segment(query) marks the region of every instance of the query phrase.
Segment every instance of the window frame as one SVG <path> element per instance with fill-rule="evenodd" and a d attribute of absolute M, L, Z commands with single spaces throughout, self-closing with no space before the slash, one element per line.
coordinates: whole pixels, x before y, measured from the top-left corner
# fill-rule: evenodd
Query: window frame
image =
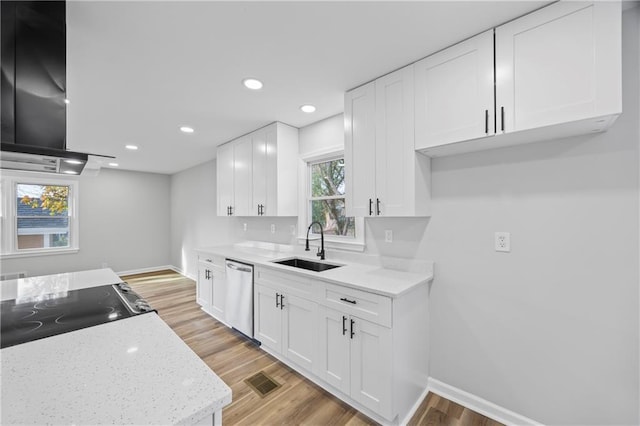
<path fill-rule="evenodd" d="M 298 228 L 298 243 L 303 246 L 306 242 L 306 235 L 308 227 L 311 222 L 311 201 L 317 199 L 339 199 L 344 198 L 346 203 L 348 199 L 347 189 L 345 186 L 345 194 L 340 196 L 318 197 L 313 197 L 311 191 L 311 181 L 312 165 L 319 163 L 340 159 L 344 159 L 344 150 L 328 150 L 330 151 L 318 152 L 300 157 L 301 161 L 300 163 L 299 176 L 305 177 L 299 181 L 299 201 Z M 350 251 L 356 251 L 360 252 L 364 251 L 365 246 L 364 237 L 364 218 L 355 217 L 355 237 L 334 235 L 324 235 L 325 248 L 331 248 Z M 312 230 L 309 234 L 310 241 L 310 246 L 319 246 L 320 234 Z"/>
<path fill-rule="evenodd" d="M 49 174 L 33 173 L 7 172 L 3 171 L 0 181 L 0 187 L 2 191 L 0 198 L 0 227 L 2 231 L 0 253 L 0 259 L 14 258 L 75 253 L 79 252 L 79 216 L 78 212 L 79 184 L 78 180 Z M 17 244 L 18 239 L 16 194 L 18 184 L 35 185 L 69 186 L 68 210 L 69 226 L 69 245 L 65 247 L 55 247 L 24 249 L 18 249 Z"/>

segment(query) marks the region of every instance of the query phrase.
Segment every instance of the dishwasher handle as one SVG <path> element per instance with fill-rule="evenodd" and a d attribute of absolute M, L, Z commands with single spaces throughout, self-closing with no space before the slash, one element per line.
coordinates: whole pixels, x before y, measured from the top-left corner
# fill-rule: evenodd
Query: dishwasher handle
<path fill-rule="evenodd" d="M 227 262 L 226 265 L 228 268 L 236 270 L 243 272 L 252 272 L 252 269 L 247 267 L 238 266 L 238 265 L 233 263 Z"/>

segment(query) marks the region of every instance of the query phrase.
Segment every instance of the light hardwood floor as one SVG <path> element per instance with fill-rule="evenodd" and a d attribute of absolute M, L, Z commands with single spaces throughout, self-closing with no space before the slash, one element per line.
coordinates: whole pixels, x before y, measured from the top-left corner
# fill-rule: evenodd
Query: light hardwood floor
<path fill-rule="evenodd" d="M 168 270 L 121 277 L 126 281 L 157 310 L 160 316 L 174 331 L 232 390 L 232 403 L 223 410 L 223 421 L 225 425 L 273 425 L 277 424 L 336 425 L 352 425 L 377 424 L 373 420 L 331 395 L 265 352 L 241 335 L 204 313 L 195 301 L 195 282 L 173 271 Z M 434 394 L 429 394 L 411 420 L 410 425 L 438 425 L 461 426 L 471 425 L 500 426 L 499 423 Z M 243 381 L 259 371 L 263 371 L 277 381 L 281 387 L 262 398 Z"/>

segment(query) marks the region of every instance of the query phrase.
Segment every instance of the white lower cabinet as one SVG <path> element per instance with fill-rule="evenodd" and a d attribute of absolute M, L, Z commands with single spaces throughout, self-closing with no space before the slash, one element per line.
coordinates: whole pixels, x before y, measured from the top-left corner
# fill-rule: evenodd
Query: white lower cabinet
<path fill-rule="evenodd" d="M 316 337 L 314 331 L 316 327 L 318 304 L 314 302 L 286 293 L 282 290 L 278 290 L 257 284 L 254 291 L 256 300 L 254 322 L 255 338 L 272 351 L 283 356 L 297 365 L 309 371 L 313 371 L 317 352 Z"/>
<path fill-rule="evenodd" d="M 197 303 L 204 307 L 211 305 L 212 291 L 212 284 L 211 269 L 210 265 L 206 262 L 200 261 L 198 269 L 198 278 L 196 290 L 196 299 Z"/>
<path fill-rule="evenodd" d="M 260 285 L 254 285 L 254 336 L 263 346 L 272 350 L 278 353 L 282 353 L 282 313 L 279 306 L 280 293 L 271 288 Z"/>
<path fill-rule="evenodd" d="M 394 298 L 359 289 L 259 266 L 254 271 L 254 321 L 255 337 L 264 349 L 329 391 L 379 422 L 395 424 L 401 423 L 426 389 L 428 374 L 428 298 L 427 283 L 416 286 L 405 294 Z"/>
<path fill-rule="evenodd" d="M 329 384 L 352 398 L 361 404 L 386 418 L 392 418 L 392 336 L 391 329 L 324 306 L 320 310 L 319 344 L 320 350 L 318 375 Z"/>
<path fill-rule="evenodd" d="M 213 316 L 220 321 L 225 322 L 226 276 L 224 266 L 224 258 L 215 256 L 200 256 L 198 264 L 198 278 L 196 290 L 196 302 L 201 305 L 203 310 Z"/>

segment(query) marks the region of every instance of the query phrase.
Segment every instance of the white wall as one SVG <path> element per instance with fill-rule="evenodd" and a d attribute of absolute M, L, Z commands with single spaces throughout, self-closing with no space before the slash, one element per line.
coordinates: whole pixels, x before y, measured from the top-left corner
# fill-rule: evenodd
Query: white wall
<path fill-rule="evenodd" d="M 193 278 L 197 277 L 197 256 L 194 249 L 202 247 L 227 244 L 234 241 L 234 234 L 235 218 L 221 217 L 216 216 L 217 195 L 216 188 L 216 161 L 213 160 L 175 174 L 171 176 L 171 262 L 186 275 Z"/>
<path fill-rule="evenodd" d="M 305 127 L 299 129 L 299 154 L 303 157 L 311 156 L 317 153 L 322 153 L 330 151 L 335 151 L 344 150 L 344 121 L 343 114 L 340 114 L 324 119 Z"/>
<path fill-rule="evenodd" d="M 169 211 L 170 199 L 169 177 L 165 175 L 103 169 L 98 176 L 79 176 L 79 221 L 80 249 L 78 253 L 70 254 L 27 257 L 2 260 L 1 264 L 3 273 L 24 271 L 31 276 L 100 268 L 104 262 L 116 272 L 159 266 L 169 265 L 170 221 Z"/>

